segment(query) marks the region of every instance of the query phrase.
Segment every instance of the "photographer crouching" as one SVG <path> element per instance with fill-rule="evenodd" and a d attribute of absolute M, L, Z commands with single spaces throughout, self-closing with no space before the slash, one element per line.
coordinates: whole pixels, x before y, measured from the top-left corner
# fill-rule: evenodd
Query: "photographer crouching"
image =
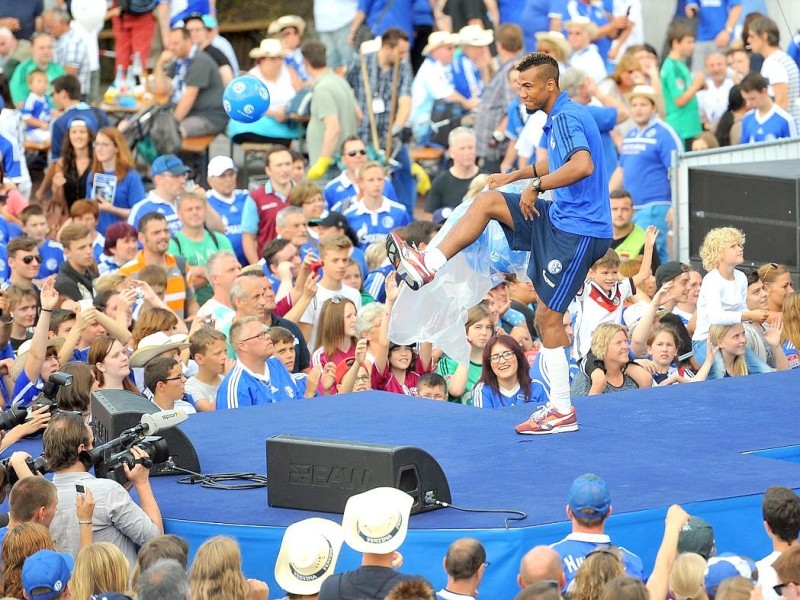
<path fill-rule="evenodd" d="M 89 452 L 93 448 L 94 434 L 79 413 L 59 412 L 52 416 L 43 437 L 44 455 L 50 468 L 55 474 L 53 479 L 58 495 L 58 507 L 50 527 L 51 535 L 59 548 L 76 556 L 80 548 L 81 534 L 86 529 L 93 530 L 93 542 L 108 541 L 120 548 L 132 565 L 136 563 L 137 547 L 164 532 L 161 514 L 149 482 L 149 470 L 138 461 L 148 459 L 146 452 L 134 446 L 129 451 L 138 460 L 132 469 L 124 465 L 124 473 L 138 494 L 140 506 L 134 502 L 124 487 L 111 479 L 98 479 L 86 471 L 92 466 Z M 80 520 L 75 510 L 77 494 L 90 490 L 94 498 L 95 508 L 91 521 Z"/>

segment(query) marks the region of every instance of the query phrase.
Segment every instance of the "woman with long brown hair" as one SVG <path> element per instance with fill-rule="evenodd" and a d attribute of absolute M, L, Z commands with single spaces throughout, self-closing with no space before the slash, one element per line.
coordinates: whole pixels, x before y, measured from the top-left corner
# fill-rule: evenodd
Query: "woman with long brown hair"
<path fill-rule="evenodd" d="M 98 230 L 104 232 L 111 224 L 126 220 L 133 205 L 144 198 L 146 194 L 141 178 L 135 167 L 135 162 L 120 131 L 113 127 L 106 127 L 99 130 L 95 139 L 92 165 L 86 184 L 85 197 L 97 200 L 100 212 Z M 112 182 L 116 185 L 94 186 L 96 176 Z M 101 190 L 106 190 L 107 197 L 100 194 Z"/>
<path fill-rule="evenodd" d="M 58 217 L 60 223 L 69 216 L 69 209 L 75 201 L 84 198 L 93 155 L 94 134 L 84 119 L 74 118 L 69 126 L 68 134 L 64 138 L 61 155 L 57 162 L 53 163 L 47 171 L 43 181 L 35 196 L 38 203 L 45 204 L 46 195 L 51 192 L 51 197 L 47 212 Z"/>
<path fill-rule="evenodd" d="M 209 539 L 200 546 L 194 558 L 189 575 L 190 581 L 191 596 L 193 600 L 215 600 L 221 598 L 228 600 L 248 600 L 252 597 L 257 597 L 258 592 L 263 590 L 266 585 L 260 581 L 252 579 L 247 579 L 242 571 L 241 552 L 237 543 L 234 539 L 223 536 L 217 536 Z"/>
<path fill-rule="evenodd" d="M 129 358 L 126 349 L 117 339 L 110 336 L 101 336 L 94 341 L 89 349 L 87 361 L 91 367 L 100 390 L 110 389 L 123 390 L 139 393 L 136 387 L 129 378 L 130 373 Z"/>

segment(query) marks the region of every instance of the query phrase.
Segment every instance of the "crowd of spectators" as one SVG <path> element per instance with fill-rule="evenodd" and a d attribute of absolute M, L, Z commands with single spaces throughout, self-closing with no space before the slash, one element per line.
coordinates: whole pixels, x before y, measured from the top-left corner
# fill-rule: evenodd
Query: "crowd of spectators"
<path fill-rule="evenodd" d="M 470 363 L 462 365 L 428 342 L 398 345 L 388 335 L 401 287 L 387 257 L 384 239 L 392 231 L 420 250 L 430 244 L 452 211 L 484 187 L 487 174 L 514 169 L 547 157 L 544 114 L 528 114 L 519 99 L 516 63 L 526 52 L 542 51 L 560 62 L 562 92 L 588 108 L 602 134 L 614 235 L 611 250 L 595 263 L 564 319 L 569 338 L 573 397 L 800 368 L 800 304 L 789 269 L 775 262 L 743 271 L 745 235 L 731 226 L 712 229 L 699 248 L 703 268 L 676 261 L 668 244 L 671 215 L 670 169 L 674 153 L 797 136 L 800 119 L 800 53 L 765 12 L 745 11 L 740 0 L 679 2 L 661 53 L 644 40 L 642 3 L 551 0 L 413 2 L 409 0 L 314 0 L 316 40 L 303 18 L 289 14 L 273 21 L 265 38 L 240 61 L 220 32 L 213 0 L 110 1 L 106 17 L 114 27 L 117 70 L 135 72 L 150 94 L 171 100 L 183 137 L 223 135 L 237 143 L 264 142 L 264 180 L 246 181 L 232 156 L 216 155 L 199 170 L 185 155 L 163 154 L 148 163 L 127 142 L 111 106 L 101 103 L 97 30 L 89 30 L 60 3 L 0 0 L 0 374 L 3 405 L 27 408 L 59 369 L 73 375 L 73 385 L 57 398 L 64 414 L 35 410 L 30 421 L 3 434 L 1 445 L 23 477 L 28 473 L 23 452 L 11 454 L 15 440 L 41 430 L 54 484 L 28 476 L 13 488 L 8 532 L 2 553 L 5 596 L 57 598 L 69 579 L 73 596 L 134 591 L 144 598 L 266 598 L 266 585 L 243 577 L 239 548 L 226 537 L 206 541 L 188 571 L 185 541 L 163 534 L 161 516 L 142 465 L 126 471 L 139 504 L 117 483 L 92 477 L 80 454 L 93 444 L 90 395 L 97 389 L 126 390 L 166 410 L 178 408 L 192 414 L 374 389 L 490 409 L 549 400 L 548 379 L 540 367 L 534 286 L 508 272 L 468 314 L 464 328 Z M 343 525 L 301 522 L 287 530 L 275 577 L 292 597 L 345 598 L 376 585 L 370 597 L 427 598 L 429 584 L 396 575 L 404 528 L 392 529 L 388 545 L 370 549 L 356 515 L 346 512 Z M 589 476 L 569 493 L 573 535 L 551 548 L 534 548 L 520 567 L 520 597 L 555 598 L 571 584 L 570 598 L 644 597 L 641 561 L 624 549 L 611 549 L 602 527 L 611 507 L 580 504 L 582 485 L 607 494 L 603 481 Z M 777 550 L 757 572 L 765 598 L 777 589 L 800 596 L 800 556 L 795 552 L 800 500 L 781 491 L 765 497 L 765 524 Z M 668 515 L 662 551 L 647 585 L 651 598 L 695 598 L 703 582 L 691 579 L 714 559 L 676 558 L 677 537 L 689 516 L 676 507 Z M 476 540 L 457 540 L 445 557 L 447 583 L 439 598 L 474 597 L 489 558 Z M 271 108 L 252 125 L 229 120 L 221 104 L 225 84 L 244 72 L 261 80 L 271 92 Z M 320 536 L 334 549 L 323 575 L 331 574 L 342 539 L 366 557 L 359 573 L 337 575 L 319 590 L 322 571 L 298 578 L 311 536 Z M 432 182 L 414 158 L 416 149 L 433 146 L 445 152 Z M 387 490 L 354 512 L 404 503 Z M 30 176 L 44 157 L 44 179 Z M 156 35 L 164 51 L 150 55 Z M 366 524 L 387 523 L 369 514 Z"/>

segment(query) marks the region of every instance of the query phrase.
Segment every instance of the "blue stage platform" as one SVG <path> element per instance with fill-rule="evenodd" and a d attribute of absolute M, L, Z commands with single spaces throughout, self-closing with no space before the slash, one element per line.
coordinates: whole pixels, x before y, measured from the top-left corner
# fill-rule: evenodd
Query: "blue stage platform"
<path fill-rule="evenodd" d="M 615 511 L 607 526 L 614 542 L 639 553 L 650 568 L 661 537 L 667 505 L 677 503 L 708 520 L 715 528 L 718 549 L 760 558 L 771 551 L 760 518 L 761 493 L 772 484 L 800 488 L 800 420 L 795 405 L 800 374 L 796 371 L 579 399 L 580 432 L 553 436 L 519 436 L 512 429 L 533 410 L 529 405 L 494 411 L 373 392 L 195 415 L 181 427 L 195 443 L 204 473 L 239 471 L 266 472 L 265 440 L 272 435 L 287 433 L 303 436 L 413 446 L 427 450 L 440 463 L 449 481 L 454 505 L 472 508 L 505 508 L 526 511 L 528 518 L 505 529 L 501 515 L 463 513 L 448 509 L 412 516 L 408 538 L 402 549 L 405 559 L 404 572 L 422 574 L 438 586 L 444 582 L 440 559 L 450 541 L 465 535 L 477 537 L 486 545 L 491 564 L 480 591 L 485 598 L 513 598 L 519 559 L 532 545 L 555 542 L 569 532 L 564 510 L 570 481 L 584 472 L 597 472 L 608 481 Z M 314 513 L 268 507 L 266 489 L 230 492 L 176 484 L 175 478 L 154 478 L 153 486 L 164 516 L 167 531 L 188 537 L 194 550 L 207 536 L 223 533 L 237 537 L 242 545 L 247 575 L 266 579 L 279 597 L 272 570 L 283 528 Z M 359 556 L 345 549 L 340 560 L 339 570 L 355 567 Z M 320 514 L 338 521 L 340 516 Z"/>
<path fill-rule="evenodd" d="M 527 518 L 504 529 L 503 515 L 467 513 L 444 509 L 411 517 L 408 539 L 401 549 L 405 559 L 404 572 L 424 575 L 437 587 L 445 582 L 440 560 L 450 542 L 461 536 L 477 537 L 485 544 L 491 564 L 480 589 L 483 599 L 511 599 L 516 593 L 515 579 L 521 556 L 534 545 L 554 543 L 570 531 L 565 514 L 566 495 L 572 480 L 583 472 L 597 472 L 609 482 L 614 510 L 606 528 L 613 541 L 641 555 L 649 570 L 662 535 L 664 514 L 669 505 L 675 502 L 714 525 L 718 549 L 760 558 L 772 551 L 762 525 L 760 506 L 762 491 L 774 484 L 800 489 L 800 420 L 796 406 L 800 372 L 795 371 L 578 399 L 580 426 L 579 432 L 552 436 L 519 436 L 513 427 L 529 416 L 532 405 L 492 411 L 389 394 L 370 392 L 195 415 L 181 426 L 194 442 L 204 473 L 240 471 L 266 472 L 266 439 L 275 433 L 419 447 L 429 452 L 441 464 L 450 484 L 453 504 L 469 508 L 515 509 L 527 512 Z M 193 552 L 209 536 L 221 534 L 236 536 L 243 548 L 245 574 L 269 582 L 273 599 L 282 596 L 271 574 L 285 526 L 316 513 L 267 507 L 267 490 L 223 491 L 178 484 L 174 476 L 151 479 L 168 531 L 188 538 Z M 345 547 L 337 570 L 355 568 L 360 557 Z M 23 443 L 32 454 L 38 451 L 35 441 Z M 339 521 L 340 515 L 318 514 Z"/>

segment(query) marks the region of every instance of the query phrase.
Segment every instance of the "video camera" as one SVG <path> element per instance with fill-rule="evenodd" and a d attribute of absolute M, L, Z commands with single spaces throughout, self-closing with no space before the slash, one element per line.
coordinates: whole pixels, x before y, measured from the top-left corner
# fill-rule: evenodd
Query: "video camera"
<path fill-rule="evenodd" d="M 50 375 L 42 390 L 34 399 L 27 408 L 22 408 L 13 406 L 0 415 L 0 430 L 7 431 L 14 427 L 25 423 L 30 417 L 31 413 L 41 408 L 46 406 L 50 407 L 51 413 L 57 410 L 57 405 L 56 396 L 59 389 L 63 386 L 72 386 L 73 376 L 69 374 L 61 372 L 55 372 Z"/>
<path fill-rule="evenodd" d="M 138 463 L 150 470 L 156 465 L 166 463 L 171 460 L 168 444 L 164 438 L 153 435 L 161 430 L 171 428 L 185 421 L 189 417 L 185 411 L 173 410 L 142 415 L 140 424 L 123 432 L 120 436 L 97 447 L 89 452 L 89 461 L 94 467 L 96 477 L 114 480 L 123 485 L 128 481 L 124 468 L 126 464 L 130 470 Z M 147 454 L 147 458 L 137 459 L 130 450 L 136 446 Z"/>
<path fill-rule="evenodd" d="M 7 495 L 20 478 L 10 463 L 10 457 L 0 460 L 0 503 L 4 502 Z M 35 459 L 28 457 L 25 462 L 28 467 L 34 475 L 39 474 L 44 475 L 50 472 L 44 455 L 41 455 Z"/>

